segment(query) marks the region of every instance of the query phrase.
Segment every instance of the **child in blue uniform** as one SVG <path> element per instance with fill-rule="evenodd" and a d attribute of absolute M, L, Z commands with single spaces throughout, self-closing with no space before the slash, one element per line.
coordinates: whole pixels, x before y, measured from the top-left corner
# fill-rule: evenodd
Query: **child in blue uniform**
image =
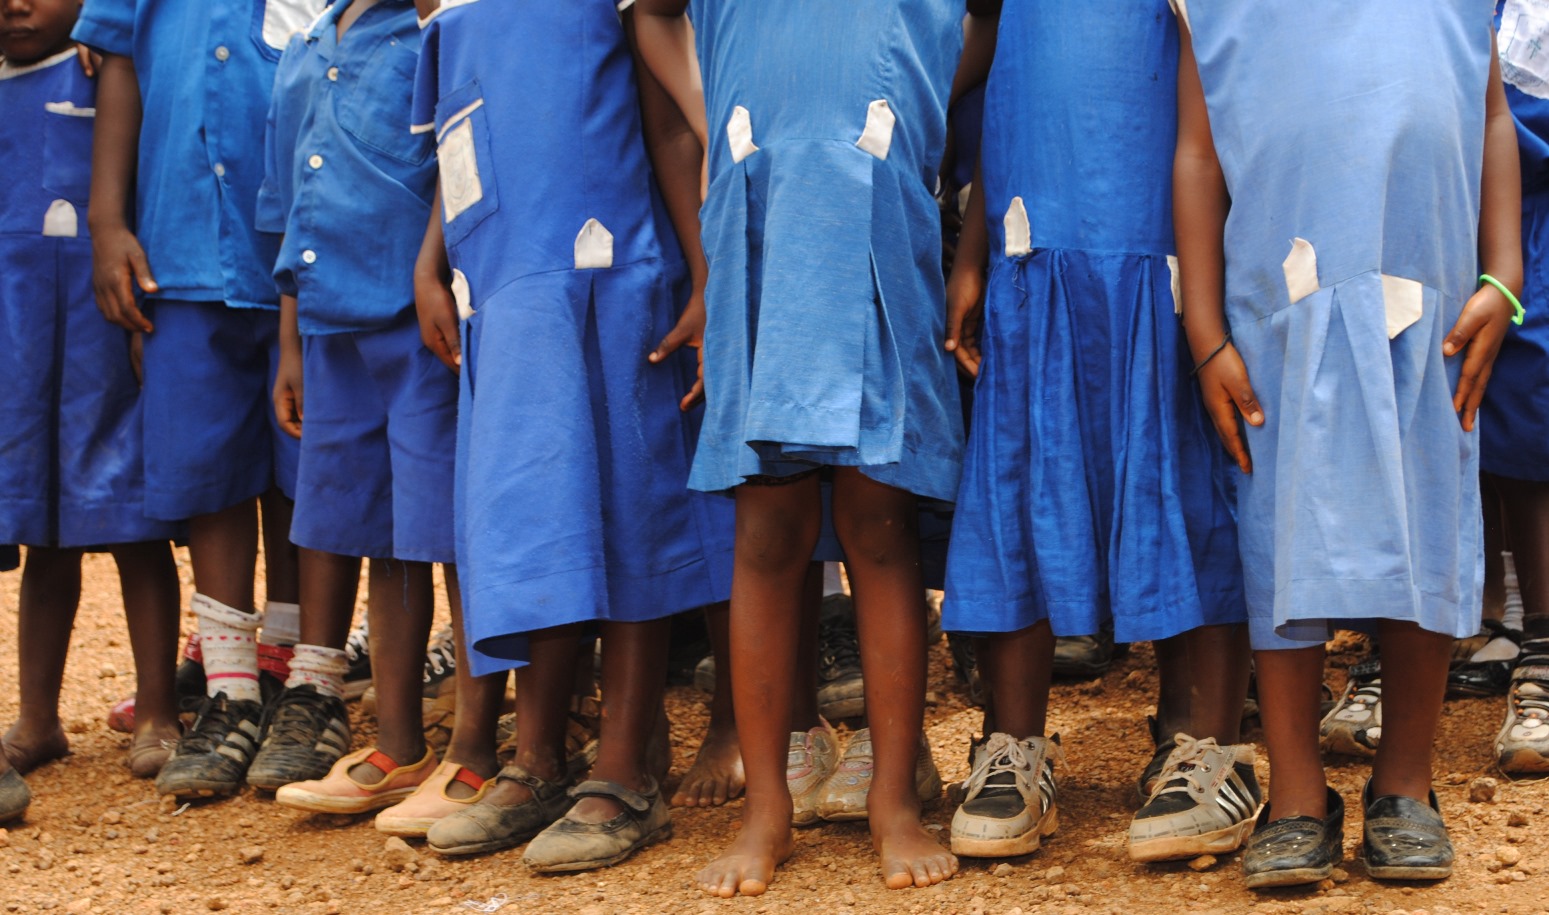
<path fill-rule="evenodd" d="M 16 648 L 20 689 L 20 716 L 4 735 L 0 764 L 0 822 L 20 816 L 30 797 L 20 775 L 69 751 L 58 713 L 61 681 L 80 592 L 82 552 L 107 549 L 117 561 L 135 657 L 140 712 L 130 746 L 130 769 L 139 777 L 154 776 L 167 754 L 161 743 L 179 734 L 171 673 L 177 635 L 178 582 L 168 542 L 176 525 L 144 517 L 139 390 L 130 359 L 130 334 L 103 321 L 90 300 L 91 249 L 84 218 L 89 179 L 95 88 L 80 66 L 70 32 L 78 11 L 76 0 L 36 0 L 7 4 L 0 15 L 0 161 L 6 162 L 7 178 L 0 186 L 0 370 L 10 390 L 0 407 L 0 543 L 26 545 Z"/>
<path fill-rule="evenodd" d="M 263 128 L 276 64 L 289 36 L 323 9 L 323 0 L 172 0 L 89 0 L 74 33 L 77 39 L 103 54 L 90 215 L 94 252 L 94 284 L 99 306 L 111 321 L 144 334 L 145 512 L 153 518 L 189 521 L 189 546 L 197 594 L 193 597 L 209 702 L 159 778 L 158 791 L 183 796 L 223 795 L 239 790 L 260 738 L 262 710 L 256 631 L 262 621 L 254 605 L 258 498 L 264 497 L 268 615 L 265 640 L 294 642 L 297 616 L 294 549 L 286 541 L 297 450 L 273 420 L 269 394 L 278 360 L 277 295 L 270 275 L 276 251 L 256 230 L 255 205 L 263 170 Z"/>
<path fill-rule="evenodd" d="M 1498 766 L 1512 774 L 1549 773 L 1549 396 L 1549 253 L 1549 70 L 1539 58 L 1549 35 L 1549 5 L 1531 0 L 1506 0 L 1500 6 L 1499 52 L 1505 91 L 1516 125 L 1523 180 L 1522 228 L 1526 271 L 1522 299 L 1528 309 L 1522 325 L 1504 339 L 1480 413 L 1480 464 L 1485 477 L 1485 499 L 1496 499 L 1513 556 L 1522 602 L 1522 646 L 1514 665 L 1505 718 L 1495 746 Z"/>
<path fill-rule="evenodd" d="M 612 864 L 671 833 L 666 800 L 646 763 L 646 745 L 661 709 L 670 614 L 724 599 L 729 589 L 730 526 L 711 500 L 685 491 L 696 424 L 678 408 L 693 399 L 693 358 L 660 341 L 697 340 L 703 320 L 696 212 L 700 147 L 652 80 L 636 80 L 627 25 L 632 14 L 610 0 L 508 4 L 485 1 L 444 6 L 426 25 L 416 100 L 416 129 L 437 138 L 446 262 L 422 259 L 451 291 L 464 320 L 458 348 L 446 295 L 421 297 L 425 336 L 460 368 L 462 388 L 458 427 L 458 553 L 466 603 L 463 634 L 476 673 L 531 663 L 518 674 L 518 753 L 481 802 L 432 826 L 429 847 L 442 854 L 467 854 L 517 845 L 535 835 L 523 859 L 538 872 L 572 871 Z M 601 623 L 603 715 L 598 756 L 588 779 L 571 788 L 563 754 L 564 728 L 580 625 Z M 670 161 L 658 194 L 649 157 Z"/>
<path fill-rule="evenodd" d="M 1476 410 L 1513 311 L 1510 292 L 1523 282 L 1516 139 L 1495 59 L 1490 1 L 1456 0 L 1419 4 L 1398 0 L 1311 6 L 1291 0 L 1174 0 L 1186 37 L 1180 68 L 1175 210 L 1186 326 L 1205 404 L 1224 443 L 1242 469 L 1238 490 L 1240 544 L 1262 715 L 1272 774 L 1268 800 L 1243 860 L 1250 888 L 1314 882 L 1327 876 L 1342 855 L 1343 801 L 1326 783 L 1316 741 L 1324 645 L 1335 625 L 1374 624 L 1382 643 L 1383 734 L 1362 800 L 1366 870 L 1376 878 L 1435 879 L 1450 875 L 1454 853 L 1431 786 L 1431 762 L 1453 639 L 1474 634 L 1479 624 L 1481 557 Z"/>
<path fill-rule="evenodd" d="M 1260 803 L 1252 747 L 1238 741 L 1249 655 L 1228 469 L 1188 373 L 1190 362 L 1174 296 L 1170 183 L 1176 135 L 1177 29 L 1161 0 L 1006 0 L 986 91 L 981 180 L 975 185 L 951 286 L 948 348 L 978 381 L 950 554 L 944 628 L 984 634 L 976 653 L 992 699 L 985 745 L 975 751 L 966 800 L 952 819 L 952 846 L 958 854 L 1000 857 L 1032 852 L 1057 825 L 1055 766 L 1063 754 L 1045 727 L 1055 636 L 1095 635 L 1109 621 L 1120 642 L 1155 641 L 1163 688 L 1158 756 L 1142 778 L 1145 804 L 1132 823 L 1129 852 L 1138 861 L 1230 853 L 1244 842 Z M 990 276 L 983 277 L 989 224 Z"/>
<path fill-rule="evenodd" d="M 698 878 L 706 892 L 724 896 L 761 893 L 792 848 L 787 756 L 819 721 L 795 719 L 792 700 L 802 587 L 820 527 L 820 471 L 833 474 L 833 519 L 854 584 L 875 767 L 867 808 L 886 883 L 893 888 L 939 883 L 956 872 L 957 863 L 920 824 L 914 769 L 921 742 L 925 662 L 916 497 L 954 498 L 961 454 L 961 417 L 952 361 L 939 347 L 944 318 L 939 217 L 933 194 L 944 149 L 948 97 L 961 49 L 964 3 L 930 0 L 760 4 L 707 0 L 693 5 L 693 28 L 704 82 L 699 90 L 684 0 L 643 1 L 642 51 L 707 142 L 709 187 L 702 216 L 709 268 L 705 349 L 706 416 L 690 486 L 708 492 L 735 493 L 737 542 L 730 636 L 733 693 L 746 780 L 746 814 L 740 836 Z"/>

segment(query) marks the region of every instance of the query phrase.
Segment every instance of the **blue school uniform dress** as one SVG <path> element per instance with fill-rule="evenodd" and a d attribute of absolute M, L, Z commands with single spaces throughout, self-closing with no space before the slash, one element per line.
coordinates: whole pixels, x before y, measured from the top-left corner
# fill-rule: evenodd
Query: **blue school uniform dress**
<path fill-rule="evenodd" d="M 333 4 L 305 33 L 293 36 L 278 68 L 266 139 L 268 165 L 257 205 L 259 230 L 284 235 L 274 274 L 281 292 L 296 297 L 303 350 L 305 413 L 291 540 L 299 546 L 338 554 L 432 562 L 455 561 L 452 515 L 457 379 L 422 343 L 414 307 L 413 268 L 430 214 L 436 175 L 431 137 L 409 131 L 420 31 L 412 0 L 385 0 L 366 10 L 339 41 L 336 23 L 350 2 Z"/>
<path fill-rule="evenodd" d="M 944 628 L 975 632 L 1012 632 L 1048 619 L 1057 635 L 1090 635 L 1112 616 L 1116 638 L 1126 642 L 1167 638 L 1201 625 L 1242 622 L 1245 617 L 1227 463 L 1189 375 L 1191 363 L 1174 293 L 1170 185 L 1176 134 L 1177 28 L 1164 0 L 1007 0 L 1001 12 L 997 53 L 986 88 L 981 163 L 991 246 L 980 368 L 948 567 Z"/>
<path fill-rule="evenodd" d="M 26 66 L 0 61 L 0 162 L 5 162 L 6 176 L 0 183 L 0 372 L 8 392 L 0 402 L 0 543 L 52 547 L 80 547 L 170 538 L 174 526 L 144 517 L 140 390 L 130 362 L 129 333 L 103 320 L 95 305 L 91 283 L 91 247 L 86 221 L 96 86 L 82 74 L 74 48 Z"/>
<path fill-rule="evenodd" d="M 1463 356 L 1443 357 L 1442 342 L 1476 287 L 1485 102 L 1491 55 L 1493 3 L 1488 0 L 1378 0 L 1310 6 L 1298 0 L 1179 0 L 1175 4 L 1190 29 L 1217 151 L 1232 202 L 1225 233 L 1227 319 L 1267 421 L 1246 433 L 1254 471 L 1240 479 L 1238 516 L 1252 639 L 1255 649 L 1297 648 L 1322 643 L 1335 627 L 1375 619 L 1410 621 L 1430 631 L 1464 638 L 1479 626 L 1482 559 L 1477 433 L 1465 433 L 1450 403 Z"/>
<path fill-rule="evenodd" d="M 294 485 L 298 446 L 275 423 L 270 395 L 277 360 L 277 296 L 271 274 L 276 254 L 274 240 L 257 232 L 254 208 L 263 173 L 263 133 L 276 64 L 291 34 L 307 25 L 324 8 L 324 0 L 87 0 L 74 31 L 76 39 L 102 52 L 133 58 L 143 106 L 136 177 L 137 200 L 132 224 L 160 288 L 142 306 L 156 330 L 144 342 L 146 510 L 152 517 L 178 519 L 219 511 L 278 486 L 289 495 Z"/>
<path fill-rule="evenodd" d="M 729 503 L 686 492 L 696 424 L 676 408 L 697 371 L 692 350 L 654 367 L 644 358 L 674 325 L 688 295 L 687 271 L 651 174 L 643 139 L 631 53 L 613 0 L 513 4 L 484 0 L 444 5 L 425 25 L 414 121 L 437 138 L 444 225 L 455 290 L 465 316 L 458 437 L 458 552 L 474 671 L 480 674 L 526 661 L 526 632 L 586 620 L 643 622 L 728 597 L 732 531 Z"/>
<path fill-rule="evenodd" d="M 1501 70 L 1518 134 L 1523 186 L 1523 225 L 1525 281 L 1521 299 L 1527 311 L 1523 323 L 1508 333 L 1499 352 L 1479 415 L 1481 467 L 1484 471 L 1512 479 L 1549 482 L 1549 370 L 1549 3 L 1544 0 L 1507 0 L 1500 6 L 1498 43 Z"/>
<path fill-rule="evenodd" d="M 690 486 L 705 491 L 727 491 L 753 476 L 786 476 L 822 465 L 857 467 L 872 479 L 931 498 L 953 500 L 959 480 L 962 426 L 954 364 L 942 347 L 944 314 L 939 212 L 933 196 L 944 147 L 948 95 L 961 48 L 963 3 L 946 0 L 789 0 L 779 3 L 696 0 L 691 7 L 704 81 L 708 122 L 710 188 L 700 219 L 709 265 L 705 367 L 707 410 Z"/>

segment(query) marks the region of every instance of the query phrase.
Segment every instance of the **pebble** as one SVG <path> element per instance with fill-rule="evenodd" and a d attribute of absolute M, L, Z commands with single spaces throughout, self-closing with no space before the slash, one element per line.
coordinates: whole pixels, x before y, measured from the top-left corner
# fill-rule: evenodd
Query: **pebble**
<path fill-rule="evenodd" d="M 992 871 L 993 876 L 998 877 L 1006 877 L 1010 875 L 1014 872 L 1014 868 L 1010 864 L 1002 862 L 996 865 Z"/>
<path fill-rule="evenodd" d="M 65 906 L 65 911 L 74 915 L 80 915 L 89 911 L 92 905 L 92 900 L 89 898 L 81 898 L 72 901 Z"/>
<path fill-rule="evenodd" d="M 1510 846 L 1500 846 L 1495 851 L 1495 857 L 1503 866 L 1510 867 L 1516 865 L 1521 861 L 1522 855 L 1520 849 Z"/>
<path fill-rule="evenodd" d="M 387 839 L 384 848 L 384 859 L 386 864 L 394 870 L 401 871 L 417 859 L 417 854 L 402 838 L 394 836 Z"/>
<path fill-rule="evenodd" d="M 178 808 L 179 804 L 177 797 L 172 794 L 166 794 L 161 796 L 158 808 L 160 813 L 165 814 L 170 814 Z"/>
<path fill-rule="evenodd" d="M 1330 875 L 1336 884 L 1344 884 L 1350 879 L 1350 875 L 1346 869 L 1335 867 Z"/>
<path fill-rule="evenodd" d="M 1478 777 L 1469 782 L 1469 800 L 1474 803 L 1490 803 L 1494 801 L 1497 792 L 1498 784 L 1496 779 L 1489 777 Z"/>
<path fill-rule="evenodd" d="M 1065 868 L 1058 866 L 1054 866 L 1047 869 L 1044 876 L 1045 881 L 1049 883 L 1055 883 L 1060 881 L 1063 877 L 1065 873 Z"/>
<path fill-rule="evenodd" d="M 1136 669 L 1129 672 L 1126 676 L 1124 681 L 1126 686 L 1133 689 L 1137 689 L 1144 688 L 1146 681 L 1146 672 L 1140 669 Z"/>
<path fill-rule="evenodd" d="M 206 900 L 206 907 L 212 911 L 219 911 L 224 909 L 228 906 L 222 897 L 212 897 Z"/>
<path fill-rule="evenodd" d="M 969 902 L 969 915 L 985 915 L 986 900 L 980 896 L 973 896 Z"/>
<path fill-rule="evenodd" d="M 143 837 L 145 842 L 155 844 L 160 838 L 159 829 L 152 827 L 145 832 Z"/>
<path fill-rule="evenodd" d="M 1526 827 L 1529 823 L 1528 819 L 1524 814 L 1514 811 L 1508 814 L 1507 827 Z"/>
<path fill-rule="evenodd" d="M 239 853 L 242 863 L 248 865 L 256 864 L 264 858 L 265 850 L 262 846 L 248 846 L 240 849 Z"/>
<path fill-rule="evenodd" d="M 1207 854 L 1195 858 L 1189 861 L 1187 866 L 1193 871 L 1200 872 L 1207 870 L 1217 864 L 1217 857 Z"/>
<path fill-rule="evenodd" d="M 158 905 L 159 911 L 163 915 L 170 915 L 174 909 L 173 905 L 169 902 L 163 902 Z"/>
<path fill-rule="evenodd" d="M 281 878 L 280 883 L 282 889 L 290 890 L 294 885 L 294 878 L 289 875 L 286 875 Z"/>
<path fill-rule="evenodd" d="M 118 673 L 114 667 L 105 665 L 99 669 L 98 674 L 99 678 L 108 679 L 117 677 Z"/>

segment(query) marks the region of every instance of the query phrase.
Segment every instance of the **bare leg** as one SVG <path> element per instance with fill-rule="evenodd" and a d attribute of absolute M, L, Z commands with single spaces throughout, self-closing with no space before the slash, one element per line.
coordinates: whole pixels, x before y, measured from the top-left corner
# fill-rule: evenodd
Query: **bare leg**
<path fill-rule="evenodd" d="M 1504 616 L 1506 593 L 1504 578 L 1504 563 L 1501 552 L 1510 548 L 1507 543 L 1506 516 L 1507 512 L 1494 476 L 1481 473 L 1481 492 L 1484 522 L 1485 577 L 1483 599 L 1483 618 L 1499 620 Z M 1473 650 L 1484 646 L 1476 645 Z"/>
<path fill-rule="evenodd" d="M 1272 776 L 1268 798 L 1274 819 L 1296 816 L 1312 816 L 1320 819 L 1327 815 L 1326 781 L 1318 744 L 1322 676 L 1325 657 L 1323 645 L 1297 649 L 1256 651 L 1254 657 L 1258 677 L 1261 717 Z M 1386 714 L 1388 698 L 1385 694 L 1384 703 Z M 1388 648 L 1385 642 L 1383 650 L 1386 657 Z"/>
<path fill-rule="evenodd" d="M 1514 555 L 1524 612 L 1524 632 L 1528 638 L 1549 638 L 1549 483 L 1513 480 L 1493 476 L 1492 479 L 1503 494 L 1502 506 L 1508 535 Z"/>
<path fill-rule="evenodd" d="M 977 641 L 977 656 L 981 671 L 993 699 L 994 723 L 986 722 L 986 733 L 999 730 L 1021 740 L 1045 734 L 1048 696 L 1050 689 L 1055 638 L 1047 620 L 1016 632 L 1000 634 Z"/>
<path fill-rule="evenodd" d="M 792 854 L 791 824 L 793 805 L 786 782 L 786 761 L 799 657 L 801 598 L 821 520 L 819 481 L 814 473 L 802 479 L 777 485 L 744 484 L 737 489 L 735 549 L 730 635 L 731 676 L 738 735 L 747 780 L 743 825 L 732 845 L 697 875 L 698 884 L 708 893 L 728 898 L 737 894 L 756 895 L 765 892 L 777 866 Z"/>
<path fill-rule="evenodd" d="M 615 783 L 635 791 L 645 791 L 651 780 L 646 763 L 646 749 L 660 713 L 665 686 L 671 618 L 635 623 L 606 622 L 602 624 L 602 693 L 603 709 L 598 758 L 592 769 L 592 778 Z M 590 797 L 577 801 L 570 814 L 581 822 L 602 823 L 617 816 L 625 810 L 619 802 L 610 798 Z"/>
<path fill-rule="evenodd" d="M 1164 736 L 1180 731 L 1198 739 L 1214 738 L 1221 746 L 1240 743 L 1242 709 L 1248 685 L 1250 652 L 1246 625 L 1221 625 L 1200 627 L 1155 643 L 1159 669 L 1161 698 L 1158 703 L 1158 720 Z"/>
<path fill-rule="evenodd" d="M 254 581 L 258 540 L 256 500 L 250 500 L 211 514 L 189 519 L 189 549 L 196 587 L 199 592 L 231 608 L 251 613 L 254 607 Z"/>
<path fill-rule="evenodd" d="M 736 738 L 736 722 L 731 693 L 731 662 L 729 652 L 729 603 L 721 603 L 706 608 L 705 614 L 716 665 L 715 690 L 710 701 L 710 719 L 706 734 L 696 754 L 693 764 L 683 778 L 671 802 L 674 806 L 697 807 L 718 806 L 742 794 L 745 779 L 740 750 Z"/>
<path fill-rule="evenodd" d="M 111 550 L 117 565 L 136 671 L 135 722 L 133 745 L 156 744 L 177 739 L 180 733 L 174 677 L 179 635 L 180 586 L 169 542 L 160 541 L 117 545 Z"/>
<path fill-rule="evenodd" d="M 914 770 L 922 736 L 926 669 L 925 622 L 920 571 L 916 496 L 871 480 L 852 468 L 838 468 L 835 473 L 833 516 L 855 587 L 858 632 L 875 763 L 874 776 L 868 796 L 868 819 L 886 885 L 891 889 L 937 884 L 957 873 L 958 861 L 922 827 Z"/>
<path fill-rule="evenodd" d="M 1442 706 L 1453 640 L 1447 635 L 1426 631 L 1412 623 L 1385 620 L 1378 623 L 1382 649 L 1383 709 L 1383 734 L 1372 769 L 1372 796 L 1400 795 L 1427 802 L 1432 782 L 1432 755 Z"/>
<path fill-rule="evenodd" d="M 457 714 L 445 756 L 446 761 L 466 767 L 484 779 L 492 778 L 500 768 L 496 756 L 496 732 L 507 676 L 503 673 L 476 677 L 471 674 L 457 572 L 455 565 L 445 565 L 443 569 L 454 628 L 457 663 L 456 680 Z M 470 796 L 474 790 L 462 782 L 452 782 L 446 790 L 453 798 Z"/>
<path fill-rule="evenodd" d="M 73 549 L 28 548 L 20 593 L 17 644 L 25 647 L 18 659 L 20 708 L 18 718 L 3 737 L 4 752 L 11 766 L 25 773 L 42 764 L 65 755 L 70 748 L 58 714 L 63 675 L 81 588 L 81 551 Z"/>
<path fill-rule="evenodd" d="M 400 765 L 412 765 L 425 757 L 426 749 L 422 725 L 422 674 L 434 610 L 432 568 L 430 563 L 372 559 L 370 563 L 368 601 L 370 651 L 377 694 L 378 736 L 377 749 Z M 386 773 L 365 762 L 356 765 L 351 774 L 362 783 L 374 783 Z"/>
<path fill-rule="evenodd" d="M 565 737 L 570 699 L 574 692 L 581 628 L 575 624 L 533 632 L 529 636 L 529 664 L 516 672 L 516 741 L 515 764 L 535 776 L 548 781 L 559 780 L 565 773 Z M 486 794 L 484 803 L 500 806 L 516 806 L 533 799 L 530 789 L 513 780 L 501 778 Z"/>
<path fill-rule="evenodd" d="M 351 626 L 358 590 L 361 558 L 307 549 L 299 549 L 297 557 L 300 576 L 300 640 L 302 644 L 339 649 L 343 648 Z"/>
<path fill-rule="evenodd" d="M 294 508 L 294 503 L 277 488 L 272 488 L 260 497 L 262 516 L 262 534 L 265 565 L 266 600 L 288 603 L 300 603 L 300 564 L 298 548 L 290 542 L 289 536 Z M 343 648 L 342 636 L 337 642 L 305 642 L 309 644 Z"/>

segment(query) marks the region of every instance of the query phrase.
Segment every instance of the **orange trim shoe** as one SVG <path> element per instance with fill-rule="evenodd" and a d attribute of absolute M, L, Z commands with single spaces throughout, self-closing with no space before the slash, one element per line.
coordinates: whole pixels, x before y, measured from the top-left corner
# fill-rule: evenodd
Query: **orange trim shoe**
<path fill-rule="evenodd" d="M 412 795 L 400 803 L 379 813 L 374 821 L 376 829 L 385 834 L 423 839 L 431 826 L 442 818 L 465 809 L 481 800 L 486 795 L 488 781 L 467 768 L 457 764 L 443 761 Z M 448 790 L 454 782 L 460 782 L 473 790 L 473 794 L 459 798 L 449 797 Z"/>
<path fill-rule="evenodd" d="M 316 813 L 351 814 L 365 813 L 394 805 L 408 798 L 432 775 L 436 764 L 435 753 L 427 748 L 425 756 L 413 765 L 402 766 L 374 748 L 366 748 L 338 759 L 325 778 L 286 785 L 277 790 L 275 798 L 281 805 Z M 361 763 L 369 763 L 387 774 L 375 783 L 363 783 L 350 776 L 350 770 Z"/>

